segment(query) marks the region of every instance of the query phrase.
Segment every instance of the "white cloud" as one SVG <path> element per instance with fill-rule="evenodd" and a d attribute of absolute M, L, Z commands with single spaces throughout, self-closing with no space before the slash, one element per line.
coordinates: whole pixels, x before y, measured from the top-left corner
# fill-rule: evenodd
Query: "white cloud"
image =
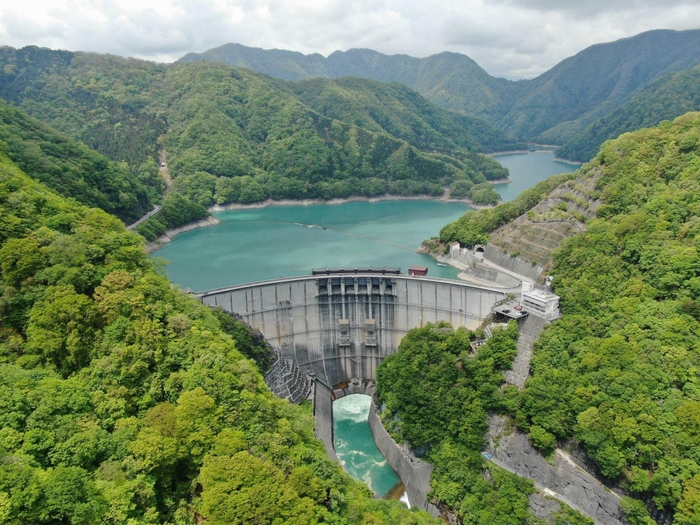
<path fill-rule="evenodd" d="M 595 43 L 607 42 L 656 28 L 687 29 L 698 27 L 700 18 L 700 0 L 458 0 L 355 0 L 158 0 L 0 0 L 0 44 L 18 47 L 32 44 L 54 48 L 102 52 L 169 62 L 191 51 L 201 51 L 231 42 L 257 47 L 287 49 L 327 55 L 335 50 L 364 46 L 385 53 L 403 53 L 415 56 L 425 56 L 447 50 L 467 54 L 492 75 L 514 78 L 536 76 L 568 57 Z"/>

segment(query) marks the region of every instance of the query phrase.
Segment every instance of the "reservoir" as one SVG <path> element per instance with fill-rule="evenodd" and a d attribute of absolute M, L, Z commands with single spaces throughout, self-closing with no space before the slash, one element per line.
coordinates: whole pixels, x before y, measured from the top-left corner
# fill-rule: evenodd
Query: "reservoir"
<path fill-rule="evenodd" d="M 414 253 L 424 239 L 438 235 L 441 228 L 470 209 L 466 204 L 435 201 L 409 200 L 405 201 L 356 202 L 339 205 L 283 206 L 214 212 L 220 224 L 183 233 L 153 255 L 169 260 L 166 270 L 171 282 L 199 291 L 236 284 L 308 274 L 312 268 L 369 266 L 378 267 L 400 267 L 405 271 L 411 265 L 429 266 L 429 276 L 456 278 L 458 271 L 452 267 L 438 266 L 431 257 Z M 493 157 L 510 170 L 511 183 L 494 185 L 504 201 L 512 200 L 517 194 L 554 174 L 575 170 L 579 166 L 554 161 L 553 152 L 500 155 Z"/>
<path fill-rule="evenodd" d="M 456 278 L 458 271 L 451 267 L 437 265 L 431 257 L 414 253 L 424 239 L 438 235 L 441 228 L 470 209 L 465 204 L 434 201 L 409 200 L 405 201 L 357 202 L 338 205 L 284 206 L 215 212 L 219 224 L 181 234 L 154 255 L 168 260 L 167 273 L 171 282 L 199 291 L 235 284 L 309 274 L 312 268 L 339 267 L 400 267 L 405 272 L 409 265 L 429 266 L 429 276 Z M 366 482 L 373 491 L 383 496 L 396 484 L 398 478 L 376 447 L 367 420 L 370 397 L 352 394 L 334 402 L 334 448 L 345 469 L 355 478 Z M 555 161 L 552 151 L 493 156 L 510 171 L 511 183 L 493 185 L 504 201 L 512 200 L 521 192 L 552 175 L 576 170 L 579 166 Z"/>

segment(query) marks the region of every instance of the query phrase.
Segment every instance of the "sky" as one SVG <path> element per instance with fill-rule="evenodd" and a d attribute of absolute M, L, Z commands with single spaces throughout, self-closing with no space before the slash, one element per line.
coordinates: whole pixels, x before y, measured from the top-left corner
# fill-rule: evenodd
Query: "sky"
<path fill-rule="evenodd" d="M 513 79 L 536 77 L 566 58 L 594 44 L 613 41 L 653 29 L 700 29 L 700 0 L 305 0 L 0 0 L 0 45 L 19 47 L 30 45 L 75 51 L 89 51 L 127 56 L 162 62 L 171 62 L 190 52 L 199 52 L 231 42 L 267 49 L 277 48 L 327 55 L 334 51 L 362 47 L 388 54 L 405 54 L 422 57 L 445 51 L 460 52 L 472 58 L 491 75 Z"/>

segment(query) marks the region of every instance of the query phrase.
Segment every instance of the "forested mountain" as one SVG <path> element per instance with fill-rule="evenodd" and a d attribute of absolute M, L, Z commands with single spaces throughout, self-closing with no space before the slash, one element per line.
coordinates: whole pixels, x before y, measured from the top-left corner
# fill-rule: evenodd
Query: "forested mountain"
<path fill-rule="evenodd" d="M 154 186 L 158 148 L 166 150 L 169 169 L 175 180 L 175 193 L 167 198 L 163 207 L 183 214 L 164 212 L 140 230 L 149 238 L 165 229 L 205 215 L 204 207 L 214 204 L 249 203 L 268 199 L 334 198 L 355 195 L 441 195 L 446 187 L 458 181 L 468 197 L 472 186 L 507 176 L 507 171 L 481 151 L 507 150 L 519 146 L 485 122 L 439 109 L 417 94 L 401 86 L 389 86 L 365 80 L 309 81 L 298 85 L 223 64 L 203 62 L 167 66 L 106 55 L 59 52 L 31 47 L 19 50 L 0 48 L 0 94 L 32 115 L 118 161 L 122 161 L 143 180 Z M 490 188 L 480 188 L 473 196 L 490 202 L 496 194 Z"/>
<path fill-rule="evenodd" d="M 594 45 L 563 61 L 547 72 L 528 82 L 516 104 L 499 124 L 501 128 L 524 140 L 548 144 L 563 144 L 595 120 L 626 102 L 632 93 L 654 79 L 667 73 L 690 68 L 700 63 L 700 30 L 680 31 L 656 30 L 611 43 Z"/>
<path fill-rule="evenodd" d="M 514 236 L 528 237 L 524 228 L 536 222 L 546 227 L 555 222 L 584 223 L 585 231 L 569 237 L 554 254 L 554 289 L 561 297 L 563 317 L 544 331 L 534 353 L 529 380 L 521 393 L 511 386 L 504 390 L 504 412 L 510 414 L 520 428 L 530 433 L 532 443 L 546 452 L 565 442 L 580 443 L 597 466 L 601 476 L 633 496 L 674 514 L 676 525 L 700 523 L 700 293 L 700 113 L 689 113 L 673 121 L 622 136 L 606 143 L 593 161 L 558 187 L 538 187 L 518 201 L 467 215 L 441 230 L 442 242 L 457 240 L 467 245 L 487 241 L 492 232 L 520 215 L 527 221 L 505 225 L 515 229 Z M 626 499 L 622 502 L 632 524 L 650 524 L 643 505 Z M 592 219 L 583 213 L 588 205 L 582 194 L 596 200 L 598 206 Z"/>
<path fill-rule="evenodd" d="M 107 213 L 64 199 L 22 173 L 4 153 L 0 153 L 0 520 L 4 523 L 45 525 L 110 523 L 136 525 L 167 523 L 184 525 L 211 524 L 285 523 L 303 525 L 318 523 L 375 523 L 420 525 L 439 522 L 422 513 L 408 511 L 401 503 L 372 499 L 369 489 L 351 479 L 329 460 L 321 443 L 313 437 L 313 417 L 309 408 L 292 405 L 275 397 L 265 385 L 253 357 L 264 354 L 241 323 L 170 286 L 166 278 L 158 274 L 143 249 L 142 239 Z"/>
<path fill-rule="evenodd" d="M 370 131 L 385 132 L 404 140 L 418 149 L 449 154 L 456 149 L 461 148 L 471 151 L 482 151 L 493 152 L 524 148 L 526 144 L 520 144 L 510 140 L 484 119 L 467 116 L 443 109 L 401 84 L 395 83 L 386 84 L 354 77 L 347 77 L 334 80 L 316 79 L 300 81 L 293 84 L 294 91 L 304 103 L 316 111 L 328 117 L 353 124 Z"/>
<path fill-rule="evenodd" d="M 503 131 L 521 140 L 550 144 L 564 144 L 594 121 L 626 102 L 632 94 L 649 82 L 665 74 L 693 67 L 700 63 L 700 30 L 679 31 L 657 30 L 614 42 L 594 45 L 563 61 L 550 70 L 534 79 L 515 82 L 492 77 L 466 56 L 454 53 L 443 53 L 420 59 L 402 55 L 388 56 L 371 50 L 359 49 L 333 53 L 326 58 L 287 51 L 265 50 L 230 44 L 198 54 L 190 53 L 179 61 L 213 60 L 253 69 L 276 77 L 295 80 L 316 77 L 335 77 L 352 76 L 388 82 L 398 82 L 410 87 L 441 107 L 484 118 Z"/>
<path fill-rule="evenodd" d="M 203 60 L 216 61 L 261 72 L 277 78 L 294 81 L 322 77 L 328 78 L 355 77 L 375 80 L 381 82 L 397 82 L 412 88 L 434 103 L 444 108 L 484 118 L 495 124 L 506 113 L 515 99 L 521 84 L 490 76 L 471 59 L 463 54 L 445 52 L 422 59 L 403 55 L 385 55 L 369 49 L 351 49 L 347 51 L 336 51 L 326 58 L 318 54 L 305 55 L 301 53 L 282 50 L 265 50 L 232 43 L 200 53 L 189 53 L 177 61 L 183 63 Z"/>
<path fill-rule="evenodd" d="M 690 69 L 668 74 L 645 86 L 626 103 L 593 123 L 580 134 L 574 137 L 557 151 L 557 155 L 565 158 L 584 162 L 593 158 L 604 141 L 613 139 L 626 132 L 658 125 L 661 121 L 673 119 L 690 111 L 700 111 L 700 66 Z"/>
<path fill-rule="evenodd" d="M 0 150 L 11 159 L 26 173 L 64 196 L 71 197 L 88 206 L 100 208 L 120 218 L 128 224 L 136 220 L 150 209 L 150 198 L 158 197 L 154 191 L 150 196 L 144 181 L 140 180 L 127 169 L 53 129 L 31 117 L 23 111 L 0 100 Z"/>

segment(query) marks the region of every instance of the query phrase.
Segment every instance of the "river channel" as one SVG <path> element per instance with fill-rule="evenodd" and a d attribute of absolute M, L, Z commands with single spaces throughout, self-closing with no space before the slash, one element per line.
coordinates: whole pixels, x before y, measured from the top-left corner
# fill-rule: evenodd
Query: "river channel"
<path fill-rule="evenodd" d="M 458 271 L 450 267 L 438 266 L 433 258 L 415 253 L 422 240 L 438 234 L 441 227 L 457 218 L 470 208 L 460 203 L 409 200 L 405 201 L 356 202 L 339 205 L 286 206 L 218 212 L 214 213 L 220 224 L 181 234 L 154 255 L 168 260 L 167 273 L 172 282 L 199 291 L 241 283 L 308 274 L 311 268 L 368 266 L 405 268 L 415 264 L 428 266 L 430 276 L 456 278 Z M 369 396 L 348 396 L 334 402 L 335 450 L 346 470 L 355 478 L 366 482 L 372 490 L 384 496 L 399 479 L 376 447 L 367 422 Z M 552 151 L 494 156 L 498 161 L 510 170 L 511 183 L 494 185 L 504 201 L 511 200 L 524 190 L 554 174 L 573 171 L 579 166 L 555 161 Z"/>

